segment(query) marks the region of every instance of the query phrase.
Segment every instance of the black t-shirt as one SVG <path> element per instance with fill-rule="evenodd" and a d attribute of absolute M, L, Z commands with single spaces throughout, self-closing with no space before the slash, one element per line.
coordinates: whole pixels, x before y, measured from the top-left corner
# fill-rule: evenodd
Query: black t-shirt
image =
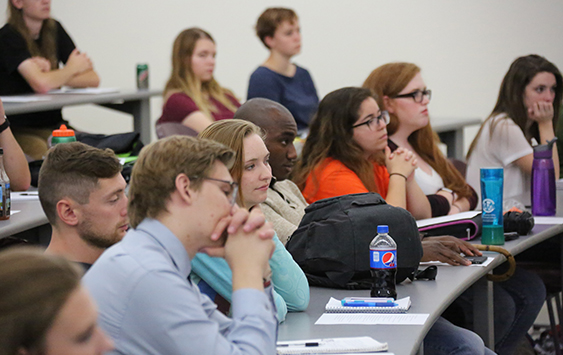
<path fill-rule="evenodd" d="M 34 91 L 18 71 L 18 67 L 22 62 L 31 57 L 25 40 L 19 32 L 17 32 L 11 25 L 7 24 L 0 29 L 0 96 L 17 95 L 33 93 Z M 61 110 L 48 111 L 28 114 L 14 115 L 10 116 L 10 122 L 13 127 L 56 128 L 62 121 Z M 66 63 L 71 53 L 75 48 L 73 41 L 58 21 L 55 21 L 56 25 L 56 44 L 57 48 L 56 53 L 59 62 Z M 41 36 L 37 41 L 39 45 L 42 40 Z"/>

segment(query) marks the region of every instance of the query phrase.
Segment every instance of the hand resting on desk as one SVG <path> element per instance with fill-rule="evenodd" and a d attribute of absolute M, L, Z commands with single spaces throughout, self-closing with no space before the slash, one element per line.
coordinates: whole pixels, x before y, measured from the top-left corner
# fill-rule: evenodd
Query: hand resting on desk
<path fill-rule="evenodd" d="M 460 253 L 470 256 L 476 255 L 481 257 L 482 253 L 471 244 L 467 242 L 451 236 L 442 236 L 440 237 L 427 237 L 422 240 L 423 254 L 421 261 L 438 261 L 447 263 L 454 266 L 461 265 L 467 266 L 472 264 L 470 261 L 462 257 Z"/>

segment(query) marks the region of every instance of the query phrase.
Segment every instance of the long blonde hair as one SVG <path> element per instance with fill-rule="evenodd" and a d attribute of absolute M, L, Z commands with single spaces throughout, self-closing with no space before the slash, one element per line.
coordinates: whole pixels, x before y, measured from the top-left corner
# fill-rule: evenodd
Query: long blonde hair
<path fill-rule="evenodd" d="M 244 139 L 252 134 L 256 134 L 264 139 L 265 135 L 263 130 L 251 122 L 238 119 L 216 121 L 201 132 L 198 137 L 212 140 L 222 144 L 233 150 L 235 154 L 234 162 L 229 171 L 234 181 L 240 184 L 241 183 L 244 167 Z M 239 189 L 239 201 L 241 206 L 244 207 L 244 197 L 241 189 Z"/>
<path fill-rule="evenodd" d="M 56 32 L 57 30 L 56 21 L 50 18 L 44 21 L 40 31 L 40 35 L 41 41 L 40 46 L 38 46 L 25 23 L 23 16 L 23 10 L 17 8 L 13 5 L 12 0 L 8 0 L 8 7 L 9 17 L 7 23 L 13 27 L 25 40 L 28 50 L 33 58 L 35 56 L 40 56 L 48 59 L 51 64 L 51 69 L 56 69 L 58 66 L 58 62 L 56 52 Z"/>
<path fill-rule="evenodd" d="M 191 60 L 185 60 L 192 57 L 198 39 L 208 39 L 215 43 L 210 34 L 199 28 L 190 28 L 181 32 L 176 38 L 174 42 L 172 54 L 172 72 L 164 90 L 164 97 L 167 99 L 173 92 L 178 91 L 182 92 L 189 96 L 203 113 L 208 117 L 212 118 L 211 112 L 217 112 L 217 108 L 210 102 L 209 97 L 212 97 L 218 101 L 234 113 L 237 108 L 226 96 L 226 94 L 232 94 L 229 90 L 222 88 L 214 78 L 207 82 L 202 82 L 195 76 L 191 67 Z"/>

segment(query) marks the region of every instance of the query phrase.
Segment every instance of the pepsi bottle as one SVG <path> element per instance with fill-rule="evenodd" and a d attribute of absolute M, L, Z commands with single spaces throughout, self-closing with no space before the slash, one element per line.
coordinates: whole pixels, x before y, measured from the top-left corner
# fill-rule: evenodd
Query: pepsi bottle
<path fill-rule="evenodd" d="M 377 228 L 377 234 L 370 244 L 370 267 L 373 280 L 373 285 L 371 289 L 371 297 L 386 297 L 397 298 L 396 287 L 397 260 L 396 253 L 397 247 L 395 242 L 388 233 L 388 225 L 379 225 Z"/>

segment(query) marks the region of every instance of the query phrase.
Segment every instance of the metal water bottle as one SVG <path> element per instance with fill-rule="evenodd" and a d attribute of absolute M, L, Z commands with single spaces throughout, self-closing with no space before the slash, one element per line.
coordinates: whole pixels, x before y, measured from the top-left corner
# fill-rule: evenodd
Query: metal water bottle
<path fill-rule="evenodd" d="M 552 157 L 553 145 L 556 142 L 557 136 L 545 144 L 534 147 L 534 157 L 532 169 L 531 188 L 531 196 L 532 214 L 535 216 L 554 216 L 556 212 L 556 194 L 555 171 Z"/>

